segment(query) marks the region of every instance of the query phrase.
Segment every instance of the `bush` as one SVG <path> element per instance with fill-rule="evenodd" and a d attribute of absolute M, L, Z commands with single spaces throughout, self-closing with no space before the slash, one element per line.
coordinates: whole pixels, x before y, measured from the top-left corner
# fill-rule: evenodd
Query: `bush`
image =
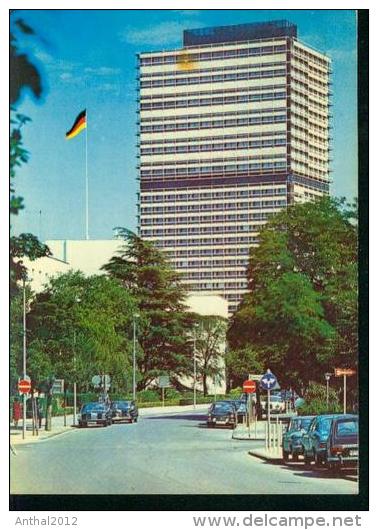
<path fill-rule="evenodd" d="M 235 399 L 239 398 L 242 393 L 243 393 L 243 389 L 241 387 L 237 387 L 233 389 L 228 393 L 228 395 L 231 399 Z"/>
<path fill-rule="evenodd" d="M 143 390 L 137 393 L 137 399 L 138 403 L 151 402 L 155 402 L 160 401 L 160 393 L 154 390 Z"/>
<path fill-rule="evenodd" d="M 340 405 L 337 392 L 331 388 L 329 390 L 329 396 L 328 407 L 327 403 L 326 386 L 317 383 L 311 382 L 304 395 L 304 403 L 300 405 L 297 409 L 299 415 L 316 415 L 330 413 L 338 413 L 343 411 L 342 406 Z"/>
<path fill-rule="evenodd" d="M 168 388 L 164 389 L 164 394 L 165 400 L 176 400 L 178 401 L 180 399 L 181 395 L 179 391 L 173 388 Z"/>

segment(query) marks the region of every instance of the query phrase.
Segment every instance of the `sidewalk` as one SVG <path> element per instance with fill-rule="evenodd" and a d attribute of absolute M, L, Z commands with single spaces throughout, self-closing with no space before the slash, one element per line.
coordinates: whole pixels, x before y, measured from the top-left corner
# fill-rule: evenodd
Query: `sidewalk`
<path fill-rule="evenodd" d="M 72 413 L 66 416 L 66 426 L 64 426 L 64 416 L 54 416 L 52 419 L 52 424 L 51 431 L 45 431 L 45 418 L 42 422 L 42 428 L 33 437 L 32 428 L 32 421 L 30 417 L 26 421 L 26 431 L 24 440 L 22 437 L 22 419 L 19 423 L 18 427 L 16 429 L 12 423 L 10 426 L 10 443 L 11 447 L 16 448 L 18 445 L 28 443 L 33 443 L 69 432 L 73 432 L 75 428 L 73 424 L 73 416 Z M 193 408 L 193 405 L 181 406 L 153 407 L 139 409 L 139 416 L 142 418 L 150 415 L 173 414 L 179 412 L 203 412 L 207 410 L 210 404 L 201 404 Z"/>
<path fill-rule="evenodd" d="M 71 414 L 66 416 L 66 426 L 64 426 L 64 416 L 56 416 L 52 418 L 52 426 L 51 431 L 45 431 L 45 419 L 43 419 L 41 429 L 38 430 L 38 436 L 35 430 L 35 434 L 33 437 L 32 426 L 32 419 L 27 417 L 26 426 L 25 438 L 22 437 L 22 419 L 19 423 L 18 427 L 16 429 L 12 423 L 10 426 L 10 442 L 11 446 L 16 446 L 21 444 L 37 442 L 73 430 L 73 416 Z"/>
<path fill-rule="evenodd" d="M 242 424 L 238 424 L 234 430 L 232 436 L 233 439 L 242 440 L 265 440 L 265 436 L 266 422 L 265 420 L 261 420 L 256 423 L 252 423 L 249 430 L 246 425 Z"/>

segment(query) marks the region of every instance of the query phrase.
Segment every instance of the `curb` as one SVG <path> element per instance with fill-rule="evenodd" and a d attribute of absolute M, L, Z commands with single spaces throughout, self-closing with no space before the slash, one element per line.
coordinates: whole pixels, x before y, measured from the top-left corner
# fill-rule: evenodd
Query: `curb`
<path fill-rule="evenodd" d="M 31 436 L 24 439 L 20 439 L 20 441 L 16 440 L 12 440 L 12 434 L 10 434 L 11 444 L 11 445 L 15 450 L 17 446 L 19 446 L 34 443 L 41 442 L 60 435 L 75 431 L 75 427 L 71 427 L 71 428 L 63 430 L 64 431 L 55 432 L 51 432 L 50 434 L 42 436 Z"/>
<path fill-rule="evenodd" d="M 247 452 L 250 455 L 261 459 L 265 461 L 268 461 L 275 464 L 282 464 L 283 462 L 283 458 L 279 456 L 275 456 L 265 455 L 255 451 L 251 450 Z"/>

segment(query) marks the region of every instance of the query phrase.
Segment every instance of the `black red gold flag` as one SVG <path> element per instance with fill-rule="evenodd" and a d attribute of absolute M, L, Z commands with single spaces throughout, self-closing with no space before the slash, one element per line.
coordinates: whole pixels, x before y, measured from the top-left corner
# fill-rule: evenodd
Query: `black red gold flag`
<path fill-rule="evenodd" d="M 75 121 L 72 127 L 66 134 L 66 139 L 70 139 L 74 137 L 79 134 L 82 130 L 86 128 L 86 110 L 81 111 L 75 120 Z"/>

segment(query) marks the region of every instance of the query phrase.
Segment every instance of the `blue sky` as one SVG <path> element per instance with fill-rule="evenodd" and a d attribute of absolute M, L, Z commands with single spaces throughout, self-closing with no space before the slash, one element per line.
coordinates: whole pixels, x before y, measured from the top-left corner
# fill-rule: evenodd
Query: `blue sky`
<path fill-rule="evenodd" d="M 16 191 L 25 199 L 25 210 L 16 218 L 12 219 L 12 228 L 15 233 L 31 231 L 43 239 L 80 239 L 85 237 L 85 131 L 69 142 L 64 139 L 79 111 L 87 108 L 88 117 L 89 231 L 91 239 L 112 238 L 112 230 L 116 225 L 136 229 L 136 52 L 181 46 L 183 29 L 215 25 L 224 25 L 286 18 L 298 25 L 298 37 L 306 43 L 329 54 L 333 61 L 333 175 L 332 194 L 350 199 L 357 195 L 357 89 L 356 16 L 353 10 L 151 10 L 19 10 L 14 14 L 34 28 L 38 38 L 20 36 L 20 43 L 42 72 L 44 91 L 41 101 L 35 101 L 28 92 L 24 94 L 17 108 L 33 120 L 23 130 L 24 143 L 30 154 L 30 161 L 17 172 Z"/>

